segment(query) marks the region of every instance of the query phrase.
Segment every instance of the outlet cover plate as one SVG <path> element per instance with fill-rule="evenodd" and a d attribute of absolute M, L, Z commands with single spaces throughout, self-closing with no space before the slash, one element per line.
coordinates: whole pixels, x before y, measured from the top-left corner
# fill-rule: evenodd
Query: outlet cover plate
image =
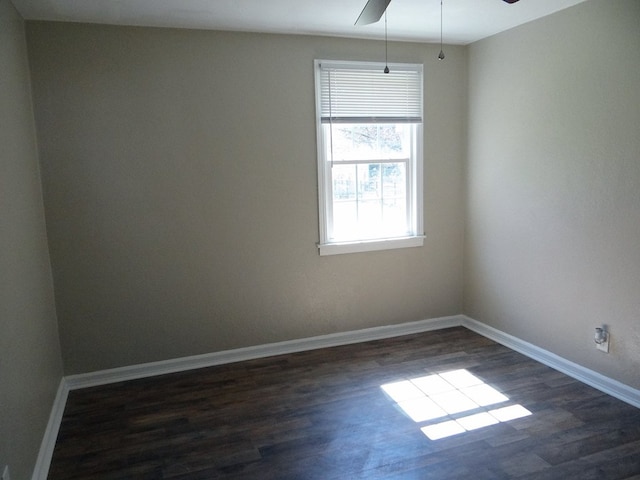
<path fill-rule="evenodd" d="M 6 464 L 2 473 L 1 480 L 10 480 L 9 466 L 7 465 Z"/>
<path fill-rule="evenodd" d="M 601 343 L 596 343 L 596 348 L 606 353 L 609 353 L 609 349 L 610 337 L 608 333 L 606 339 L 606 340 Z"/>

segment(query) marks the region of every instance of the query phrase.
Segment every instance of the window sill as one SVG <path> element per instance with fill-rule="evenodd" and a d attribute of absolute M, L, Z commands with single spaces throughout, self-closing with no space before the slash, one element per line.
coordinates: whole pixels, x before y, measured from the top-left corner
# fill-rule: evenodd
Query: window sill
<path fill-rule="evenodd" d="M 343 242 L 318 244 L 319 254 L 322 256 L 373 251 L 394 249 L 415 247 L 419 247 L 423 246 L 425 235 L 405 237 L 398 238 L 382 239 L 367 241 Z"/>

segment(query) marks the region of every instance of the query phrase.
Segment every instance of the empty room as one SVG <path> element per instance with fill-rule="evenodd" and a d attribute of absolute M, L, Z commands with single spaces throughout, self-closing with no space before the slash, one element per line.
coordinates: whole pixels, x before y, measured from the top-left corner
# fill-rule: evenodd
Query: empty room
<path fill-rule="evenodd" d="M 640 4 L 639 0 L 273 0 L 140 0 L 136 1 L 0 0 L 0 479 L 48 479 L 639 479 L 640 475 Z"/>

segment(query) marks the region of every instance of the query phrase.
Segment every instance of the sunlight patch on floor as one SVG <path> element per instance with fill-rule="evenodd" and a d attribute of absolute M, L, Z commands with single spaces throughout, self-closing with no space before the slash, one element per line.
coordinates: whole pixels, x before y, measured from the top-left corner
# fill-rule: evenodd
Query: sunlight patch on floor
<path fill-rule="evenodd" d="M 509 421 L 531 415 L 530 411 L 520 405 L 511 405 L 500 408 L 489 409 L 485 408 L 509 401 L 509 398 L 465 369 L 460 369 L 452 371 L 404 380 L 387 384 L 381 386 L 382 390 L 416 423 L 423 423 L 440 419 L 446 420 L 422 427 L 421 430 L 431 441 Z"/>

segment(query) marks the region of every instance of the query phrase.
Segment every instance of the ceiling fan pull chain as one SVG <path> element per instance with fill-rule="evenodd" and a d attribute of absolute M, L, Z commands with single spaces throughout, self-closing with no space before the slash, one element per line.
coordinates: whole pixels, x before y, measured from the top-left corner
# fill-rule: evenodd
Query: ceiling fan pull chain
<path fill-rule="evenodd" d="M 439 60 L 443 60 L 445 57 L 445 55 L 443 51 L 443 1 L 441 0 L 440 3 L 441 9 L 440 7 L 441 12 L 440 27 L 440 51 L 438 57 Z"/>
<path fill-rule="evenodd" d="M 386 9 L 384 14 L 385 16 L 385 64 L 384 73 L 387 74 L 390 72 L 388 65 L 388 47 L 387 26 L 387 12 Z"/>

